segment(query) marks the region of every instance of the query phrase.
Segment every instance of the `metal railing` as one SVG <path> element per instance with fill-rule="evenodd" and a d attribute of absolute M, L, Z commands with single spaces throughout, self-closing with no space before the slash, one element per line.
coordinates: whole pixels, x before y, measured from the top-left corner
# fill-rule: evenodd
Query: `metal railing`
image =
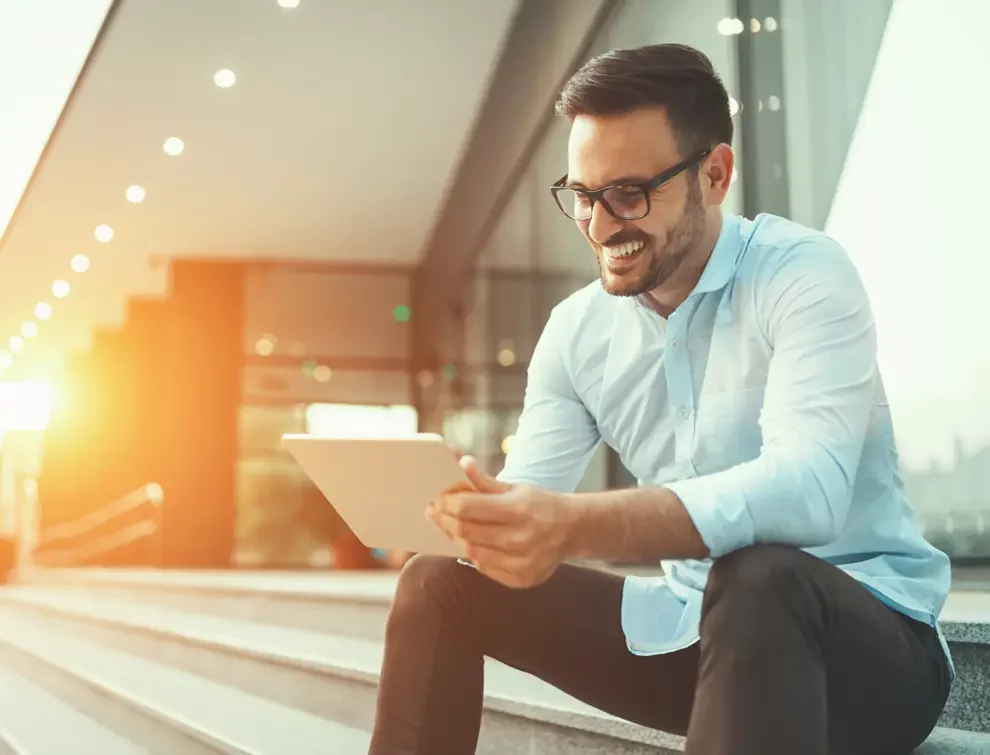
<path fill-rule="evenodd" d="M 148 544 L 147 557 L 150 566 L 162 567 L 162 542 L 161 511 L 163 499 L 163 490 L 157 483 L 149 483 L 108 504 L 71 521 L 46 528 L 39 533 L 34 545 L 33 559 L 38 565 L 52 567 L 80 566 L 99 562 L 99 557 L 112 553 L 132 544 L 144 541 Z"/>

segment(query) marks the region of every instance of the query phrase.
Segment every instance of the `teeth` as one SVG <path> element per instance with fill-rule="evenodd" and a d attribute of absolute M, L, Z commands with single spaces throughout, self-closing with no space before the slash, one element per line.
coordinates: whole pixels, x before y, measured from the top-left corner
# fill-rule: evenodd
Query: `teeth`
<path fill-rule="evenodd" d="M 643 248 L 644 243 L 641 239 L 637 241 L 629 242 L 611 247 L 605 247 L 604 249 L 607 255 L 611 258 L 619 258 L 629 256 L 637 252 Z"/>

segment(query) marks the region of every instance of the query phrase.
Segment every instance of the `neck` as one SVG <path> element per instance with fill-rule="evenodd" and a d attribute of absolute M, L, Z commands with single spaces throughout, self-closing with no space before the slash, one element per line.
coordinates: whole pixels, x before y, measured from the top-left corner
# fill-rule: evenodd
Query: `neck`
<path fill-rule="evenodd" d="M 672 275 L 659 286 L 651 291 L 646 298 L 651 307 L 659 314 L 666 318 L 684 302 L 695 288 L 705 269 L 720 235 L 722 226 L 722 215 L 719 208 L 715 207 L 705 226 L 705 230 L 697 244 L 689 251 L 683 262 Z"/>

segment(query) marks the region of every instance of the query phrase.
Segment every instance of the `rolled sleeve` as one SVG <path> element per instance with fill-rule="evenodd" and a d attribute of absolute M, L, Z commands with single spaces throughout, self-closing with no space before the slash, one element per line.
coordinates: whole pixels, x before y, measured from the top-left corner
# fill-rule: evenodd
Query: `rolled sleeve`
<path fill-rule="evenodd" d="M 839 246 L 824 236 L 776 265 L 762 288 L 757 310 L 772 352 L 761 419 L 763 446 L 756 459 L 715 473 L 666 485 L 681 500 L 713 557 L 759 542 L 778 542 L 803 547 L 824 545 L 837 537 L 845 523 L 877 387 L 875 326 L 867 295 L 852 262 Z"/>

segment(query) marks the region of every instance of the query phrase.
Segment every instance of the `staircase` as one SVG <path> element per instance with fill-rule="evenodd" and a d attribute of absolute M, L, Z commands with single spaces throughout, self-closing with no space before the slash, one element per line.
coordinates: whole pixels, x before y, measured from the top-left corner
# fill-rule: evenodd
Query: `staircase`
<path fill-rule="evenodd" d="M 0 755 L 67 755 L 90 752 L 105 755 L 212 753 L 265 755 L 366 752 L 373 715 L 386 614 L 395 586 L 395 574 L 165 572 L 154 570 L 51 569 L 22 572 L 17 583 L 0 590 Z M 638 727 L 605 714 L 527 675 L 495 662 L 487 663 L 485 709 L 479 754 L 542 753 L 641 755 L 682 752 L 682 738 Z M 959 675 L 941 725 L 917 755 L 973 755 L 990 753 L 990 594 L 954 593 L 946 610 L 944 626 L 955 655 Z"/>

